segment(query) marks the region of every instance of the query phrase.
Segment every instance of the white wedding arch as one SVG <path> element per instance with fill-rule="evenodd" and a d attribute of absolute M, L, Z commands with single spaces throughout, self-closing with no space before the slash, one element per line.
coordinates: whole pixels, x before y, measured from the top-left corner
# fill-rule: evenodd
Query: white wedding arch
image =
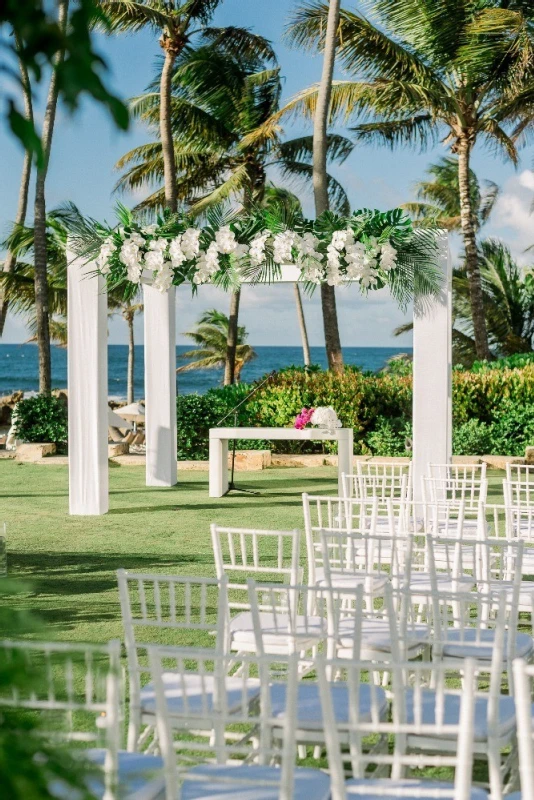
<path fill-rule="evenodd" d="M 96 264 L 70 252 L 68 260 L 68 338 L 69 512 L 74 515 L 103 515 L 109 510 L 108 467 L 108 392 L 106 283 L 103 274 L 95 275 Z M 443 275 L 442 289 L 438 296 L 414 304 L 413 432 L 414 488 L 418 500 L 422 477 L 429 462 L 444 463 L 450 461 L 452 449 L 451 264 L 447 233 L 439 231 L 439 267 Z M 177 432 L 176 428 L 175 325 L 176 288 L 172 286 L 163 293 L 151 284 L 151 279 L 143 279 L 144 302 L 146 486 L 171 487 L 178 482 L 176 451 Z M 292 264 L 283 267 L 273 282 L 296 282 L 302 277 L 300 269 Z"/>

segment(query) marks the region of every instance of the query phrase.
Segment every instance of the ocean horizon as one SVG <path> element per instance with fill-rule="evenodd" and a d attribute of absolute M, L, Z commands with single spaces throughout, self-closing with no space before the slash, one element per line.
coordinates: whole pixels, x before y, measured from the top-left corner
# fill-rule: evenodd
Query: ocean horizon
<path fill-rule="evenodd" d="M 0 344 L 0 395 L 6 395 L 19 390 L 29 393 L 36 393 L 38 389 L 38 353 L 36 344 Z M 242 371 L 242 382 L 251 382 L 272 371 L 294 365 L 303 366 L 302 348 L 298 346 L 254 346 L 258 357 L 247 364 Z M 345 364 L 358 366 L 367 371 L 375 372 L 383 368 L 389 358 L 400 353 L 413 353 L 412 347 L 343 347 Z M 110 398 L 121 400 L 126 399 L 127 345 L 108 345 L 108 393 Z M 223 369 L 195 370 L 177 375 L 177 389 L 180 394 L 204 393 L 211 389 L 222 385 Z M 67 349 L 52 346 L 52 388 L 62 389 L 67 387 Z M 136 400 L 144 398 L 144 345 L 135 345 L 134 391 Z M 326 368 L 326 355 L 324 347 L 310 347 L 312 362 Z M 192 348 L 186 345 L 176 345 L 177 366 L 185 362 L 179 356 Z"/>

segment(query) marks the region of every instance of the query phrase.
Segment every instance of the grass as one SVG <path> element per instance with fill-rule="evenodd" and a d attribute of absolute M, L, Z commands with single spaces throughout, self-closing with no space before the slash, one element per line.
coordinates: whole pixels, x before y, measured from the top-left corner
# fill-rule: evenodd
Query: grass
<path fill-rule="evenodd" d="M 178 486 L 163 489 L 146 487 L 144 469 L 139 467 L 110 468 L 110 513 L 99 517 L 69 517 L 67 468 L 63 466 L 20 464 L 10 460 L 0 460 L 0 525 L 5 519 L 8 539 L 8 566 L 10 577 L 24 579 L 32 589 L 17 598 L 17 604 L 38 613 L 46 623 L 48 638 L 76 641 L 102 642 L 114 637 L 123 638 L 115 571 L 120 567 L 135 571 L 215 576 L 209 529 L 211 521 L 226 525 L 289 529 L 302 526 L 302 492 L 337 494 L 336 468 L 308 469 L 276 469 L 255 473 L 237 473 L 238 483 L 260 492 L 259 496 L 232 494 L 226 498 L 212 499 L 208 497 L 208 475 L 203 472 L 182 472 Z"/>
<path fill-rule="evenodd" d="M 144 469 L 139 467 L 116 467 L 110 469 L 110 513 L 99 517 L 69 517 L 68 512 L 68 474 L 65 466 L 20 464 L 10 460 L 0 460 L 0 523 L 6 520 L 8 535 L 8 569 L 11 577 L 24 579 L 32 589 L 17 597 L 17 605 L 38 613 L 46 623 L 48 637 L 74 641 L 103 642 L 115 637 L 123 638 L 115 571 L 120 567 L 136 571 L 215 576 L 209 528 L 211 522 L 228 525 L 285 529 L 302 528 L 301 492 L 337 495 L 336 468 L 294 469 L 276 469 L 255 473 L 238 473 L 239 483 L 260 492 L 259 496 L 235 494 L 219 499 L 208 498 L 208 475 L 203 472 L 183 472 L 177 486 L 170 488 L 149 488 L 144 485 Z M 503 473 L 494 470 L 490 475 L 489 502 L 502 502 L 500 487 Z"/>

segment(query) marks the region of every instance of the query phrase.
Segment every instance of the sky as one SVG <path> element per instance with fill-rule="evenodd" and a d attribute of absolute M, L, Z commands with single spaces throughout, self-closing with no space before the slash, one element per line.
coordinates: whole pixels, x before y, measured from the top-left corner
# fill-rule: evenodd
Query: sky
<path fill-rule="evenodd" d="M 47 186 L 48 209 L 71 199 L 84 214 L 114 223 L 113 207 L 118 199 L 133 206 L 144 194 L 118 196 L 113 191 L 118 174 L 113 167 L 119 158 L 132 148 L 151 139 L 144 128 L 134 122 L 127 133 L 117 131 L 102 108 L 87 99 L 72 118 L 59 109 Z M 428 165 L 447 152 L 443 145 L 421 154 L 406 149 L 391 151 L 383 147 L 358 145 L 344 164 L 331 170 L 348 192 L 352 208 L 369 207 L 387 210 L 413 198 L 413 183 L 422 178 Z M 500 185 L 501 193 L 485 234 L 504 239 L 520 262 L 527 265 L 532 258 L 524 250 L 534 242 L 534 220 L 529 211 L 534 196 L 533 147 L 524 148 L 517 169 L 479 146 L 474 155 L 473 166 L 480 179 L 491 179 Z M 284 100 L 320 78 L 321 56 L 288 48 L 282 37 L 289 17 L 297 4 L 295 0 L 223 0 L 214 18 L 214 25 L 238 25 L 247 27 L 270 39 L 276 50 L 284 79 Z M 409 317 L 397 308 L 386 289 L 362 298 L 356 285 L 337 289 L 338 312 L 342 344 L 346 346 L 401 346 L 411 344 L 410 334 L 394 339 L 392 330 Z M 253 345 L 299 345 L 300 339 L 291 285 L 244 287 L 239 315 Z M 109 66 L 108 84 L 124 99 L 142 92 L 152 78 L 160 49 L 155 35 L 147 32 L 109 38 L 99 37 L 96 45 Z M 0 127 L 0 232 L 6 233 L 15 214 L 23 152 L 7 130 Z M 188 343 L 182 333 L 192 328 L 203 310 L 210 308 L 227 309 L 229 296 L 214 287 L 203 286 L 193 299 L 189 287 L 178 288 L 176 314 L 178 344 Z M 311 345 L 324 344 L 319 295 L 303 299 Z M 23 318 L 9 315 L 2 343 L 22 342 L 28 337 Z M 109 325 L 109 343 L 127 343 L 127 332 L 123 319 L 113 318 Z M 313 209 L 311 191 L 298 190 L 307 213 Z M 299 125 L 287 129 L 288 136 L 311 132 Z M 136 342 L 143 341 L 142 318 L 136 320 Z M 458 251 L 458 241 L 452 241 L 453 253 Z M 344 7 L 354 8 L 356 4 L 346 0 Z"/>

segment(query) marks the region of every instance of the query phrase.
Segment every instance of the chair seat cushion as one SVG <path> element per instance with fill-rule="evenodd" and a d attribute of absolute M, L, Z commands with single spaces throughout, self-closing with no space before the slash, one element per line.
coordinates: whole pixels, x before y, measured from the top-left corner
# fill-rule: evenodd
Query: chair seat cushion
<path fill-rule="evenodd" d="M 382 779 L 350 779 L 345 784 L 347 795 L 357 797 L 361 800 L 376 800 L 380 798 L 390 800 L 435 800 L 436 796 L 435 790 L 440 789 L 439 800 L 454 800 L 454 785 L 437 781 L 433 782 L 414 779 L 393 780 L 386 778 Z M 486 800 L 489 796 L 485 790 L 474 787 L 471 790 L 471 800 Z"/>
<path fill-rule="evenodd" d="M 530 612 L 532 609 L 532 604 L 534 597 L 534 581 L 526 580 L 525 581 L 521 581 L 519 591 L 519 606 L 524 608 L 524 610 Z M 514 590 L 513 584 L 511 582 L 507 582 L 495 580 L 489 582 L 489 587 L 492 591 L 501 592 L 505 592 L 508 598 L 511 598 Z"/>
<path fill-rule="evenodd" d="M 391 653 L 390 625 L 387 619 L 363 619 L 361 632 L 362 640 L 362 651 L 382 653 Z M 429 632 L 427 627 L 423 625 L 414 626 L 408 631 L 405 644 L 407 651 L 419 648 L 429 643 Z M 343 648 L 352 648 L 354 633 L 354 620 L 349 618 L 339 621 L 340 646 Z"/>
<path fill-rule="evenodd" d="M 263 647 L 268 651 L 277 650 L 286 650 L 287 642 L 284 634 L 289 635 L 289 616 L 281 614 L 275 615 L 269 612 L 260 612 L 260 622 L 262 630 Z M 230 620 L 231 643 L 232 649 L 246 648 L 256 652 L 254 629 L 252 616 L 251 612 L 242 612 Z M 320 617 L 297 617 L 296 632 L 299 649 L 306 650 L 315 645 L 326 636 L 326 620 Z"/>
<path fill-rule="evenodd" d="M 134 793 L 144 800 L 150 800 L 164 797 L 165 785 L 163 774 L 163 761 L 161 757 L 142 753 L 119 751 L 118 760 L 119 797 L 128 797 Z M 97 748 L 86 751 L 87 757 L 96 765 L 103 768 L 106 755 L 106 750 Z M 97 798 L 104 797 L 104 784 L 97 778 L 91 777 L 88 782 L 88 788 Z"/>
<path fill-rule="evenodd" d="M 279 788 L 271 783 L 279 779 L 280 771 L 278 767 L 254 765 L 227 765 L 203 764 L 190 770 L 181 788 L 181 800 L 216 800 L 216 798 L 231 798 L 231 800 L 279 800 Z M 292 797 L 296 800 L 327 800 L 330 796 L 330 780 L 328 775 L 316 769 L 304 768 L 296 768 L 294 774 L 294 783 Z M 260 785 L 267 780 L 271 785 Z"/>
<path fill-rule="evenodd" d="M 212 708 L 215 685 L 215 678 L 211 675 L 201 676 L 190 672 L 181 677 L 173 672 L 167 672 L 162 675 L 170 715 L 177 714 L 184 714 L 187 708 L 188 713 L 196 713 L 200 715 L 203 709 L 203 697 L 206 698 L 208 710 Z M 225 682 L 227 693 L 227 702 L 229 711 L 237 710 L 242 704 L 243 679 L 227 677 Z M 154 686 L 150 683 L 142 688 L 140 696 L 142 713 L 155 714 L 156 704 Z M 247 686 L 250 701 L 259 694 L 259 681 L 255 679 L 248 679 Z M 187 707 L 183 703 L 184 687 L 187 695 Z"/>
<path fill-rule="evenodd" d="M 498 712 L 498 724 L 492 728 L 491 734 L 501 737 L 505 737 L 512 733 L 515 729 L 516 722 L 514 701 L 512 697 L 502 695 L 499 699 Z M 477 696 L 475 700 L 474 741 L 485 742 L 488 738 L 488 701 L 486 697 Z M 447 725 L 455 725 L 459 723 L 461 700 L 461 694 L 446 692 L 445 697 L 445 705 L 443 717 L 443 723 Z M 435 724 L 435 692 L 431 689 L 423 689 L 422 694 L 422 723 L 431 725 Z M 406 693 L 406 715 L 408 723 L 414 723 L 414 697 L 413 690 L 408 689 Z M 453 738 L 442 732 L 438 738 L 443 739 Z"/>
<path fill-rule="evenodd" d="M 375 592 L 379 592 L 389 580 L 390 576 L 385 573 L 380 573 L 369 575 L 363 571 L 351 573 L 343 572 L 336 572 L 335 570 L 331 572 L 331 585 L 335 588 L 356 588 L 363 585 Z M 328 586 L 329 584 L 325 576 L 324 568 L 316 568 L 315 575 L 316 585 L 321 586 Z"/>
<path fill-rule="evenodd" d="M 297 727 L 301 730 L 323 731 L 323 721 L 318 683 L 308 681 L 301 681 L 298 686 L 297 707 Z M 348 688 L 344 682 L 331 683 L 331 693 L 336 722 L 347 723 L 349 719 L 349 697 Z M 286 713 L 286 688 L 284 684 L 278 683 L 271 686 L 271 712 L 274 718 L 283 719 Z M 371 692 L 369 684 L 362 684 L 360 688 L 360 705 L 359 714 L 362 722 L 371 722 Z M 383 689 L 376 686 L 374 690 L 381 718 L 387 714 L 388 706 L 386 695 Z"/>
<path fill-rule="evenodd" d="M 472 657 L 478 660 L 486 660 L 490 661 L 493 655 L 493 644 L 495 640 L 495 631 L 490 629 L 477 630 L 473 629 L 462 630 L 456 629 L 446 630 L 446 639 L 451 644 L 443 644 L 441 649 L 444 658 L 463 658 Z M 515 649 L 515 657 L 522 658 L 528 658 L 534 650 L 534 643 L 532 637 L 525 633 L 517 633 L 515 638 L 516 642 Z M 505 632 L 504 653 L 508 651 L 507 634 Z"/>
<path fill-rule="evenodd" d="M 471 591 L 475 585 L 475 580 L 471 576 L 465 575 L 461 575 L 455 581 L 448 573 L 438 573 L 436 577 L 439 591 L 450 592 L 456 591 L 465 592 Z M 431 593 L 431 578 L 430 573 L 422 573 L 413 572 L 410 577 L 409 585 L 409 589 L 412 594 L 416 595 L 420 592 L 426 594 Z"/>

